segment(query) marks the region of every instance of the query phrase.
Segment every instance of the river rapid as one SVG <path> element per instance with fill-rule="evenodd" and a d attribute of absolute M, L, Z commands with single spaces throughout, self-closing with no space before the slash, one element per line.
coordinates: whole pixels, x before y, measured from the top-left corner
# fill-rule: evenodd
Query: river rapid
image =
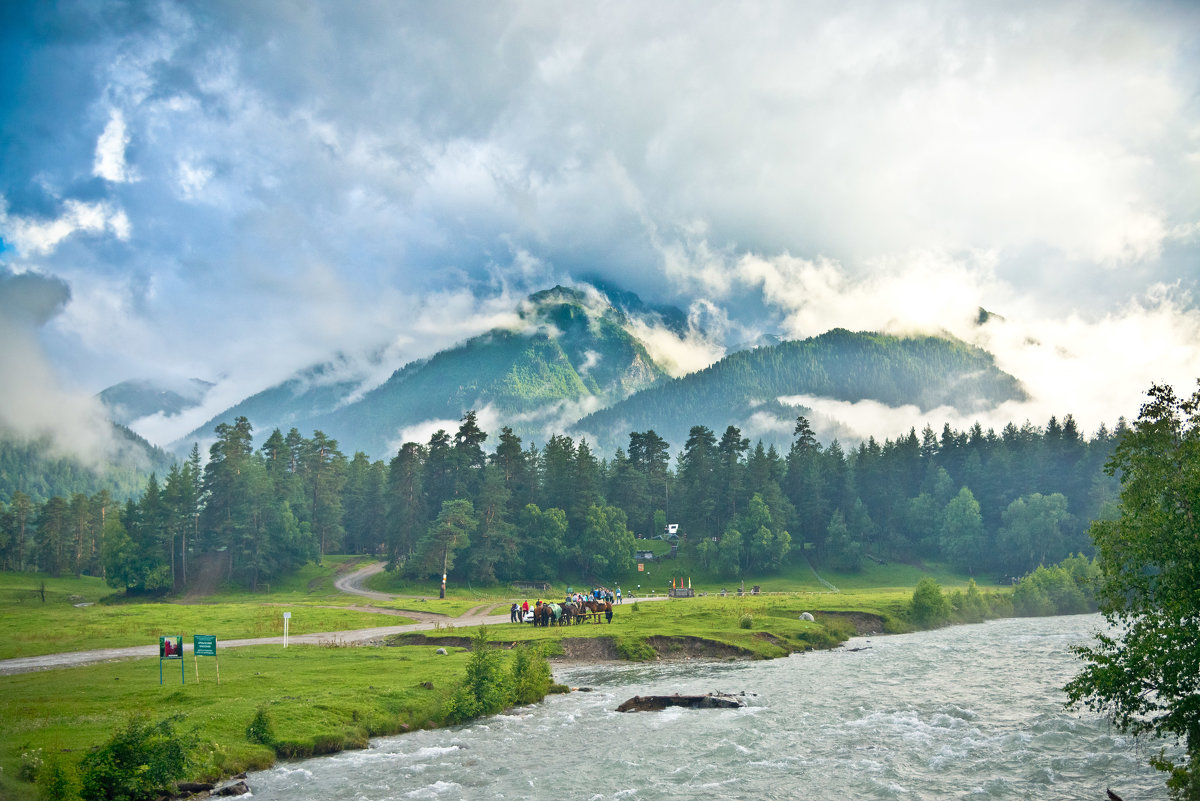
<path fill-rule="evenodd" d="M 943 799 L 947 798 L 1104 799 L 1108 786 L 1126 799 L 1165 798 L 1164 776 L 1146 765 L 1151 749 L 1123 736 L 1094 714 L 1064 711 L 1062 687 L 1080 667 L 1068 646 L 1088 641 L 1103 619 L 1091 615 L 995 621 L 913 634 L 853 639 L 840 649 L 756 662 L 680 662 L 556 667 L 557 680 L 594 691 L 549 697 L 545 702 L 459 728 L 425 731 L 374 740 L 369 749 L 279 765 L 246 780 L 257 800 L 529 799 L 596 801 L 603 799 Z M 617 713 L 614 708 L 632 695 L 713 692 L 746 693 L 747 706 L 734 710 L 669 709 L 661 712 Z"/>

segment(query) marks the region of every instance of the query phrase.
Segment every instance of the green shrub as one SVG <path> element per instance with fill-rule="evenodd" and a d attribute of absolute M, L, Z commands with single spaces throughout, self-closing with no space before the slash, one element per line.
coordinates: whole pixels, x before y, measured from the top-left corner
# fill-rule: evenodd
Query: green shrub
<path fill-rule="evenodd" d="M 519 704 L 535 703 L 543 699 L 553 682 L 549 664 L 541 654 L 526 645 L 515 649 L 510 670 L 513 702 Z"/>
<path fill-rule="evenodd" d="M 133 717 L 105 744 L 82 759 L 81 796 L 85 801 L 143 801 L 170 794 L 172 785 L 182 777 L 190 762 L 189 751 L 197 745 L 194 735 L 175 731 L 175 724 L 184 719 L 182 715 L 175 715 L 154 723 L 143 717 Z"/>
<path fill-rule="evenodd" d="M 507 706 L 509 699 L 509 685 L 502 669 L 502 655 L 489 646 L 489 637 L 485 626 L 480 625 L 473 638 L 471 655 L 468 661 L 465 675 L 446 702 L 446 717 L 450 723 L 462 723 L 481 716 L 495 714 Z"/>
<path fill-rule="evenodd" d="M 1031 576 L 1027 576 L 1020 581 L 1013 590 L 1012 599 L 1015 614 L 1019 616 L 1047 616 L 1055 613 L 1055 607 L 1042 585 Z"/>
<path fill-rule="evenodd" d="M 753 615 L 749 614 L 743 614 L 739 619 L 738 624 L 741 629 L 751 629 L 753 626 Z"/>
<path fill-rule="evenodd" d="M 985 596 L 990 612 L 990 616 L 994 618 L 1006 618 L 1014 616 L 1014 609 L 1012 597 L 1012 593 L 1008 592 L 990 592 Z"/>
<path fill-rule="evenodd" d="M 37 776 L 38 801 L 73 801 L 79 797 L 79 781 L 74 766 L 56 754 L 52 754 L 44 763 Z"/>
<path fill-rule="evenodd" d="M 987 603 L 974 580 L 970 578 L 965 592 L 956 590 L 950 594 L 950 600 L 954 613 L 960 621 L 967 623 L 978 623 L 990 617 L 990 610 Z"/>
<path fill-rule="evenodd" d="M 933 578 L 925 577 L 919 581 L 914 591 L 908 610 L 909 618 L 915 625 L 925 628 L 932 628 L 948 622 L 951 610 L 949 600 L 945 597 L 939 584 Z"/>
<path fill-rule="evenodd" d="M 265 704 L 258 707 L 254 717 L 245 730 L 246 741 L 257 744 L 269 746 L 273 745 L 276 740 L 271 718 Z"/>

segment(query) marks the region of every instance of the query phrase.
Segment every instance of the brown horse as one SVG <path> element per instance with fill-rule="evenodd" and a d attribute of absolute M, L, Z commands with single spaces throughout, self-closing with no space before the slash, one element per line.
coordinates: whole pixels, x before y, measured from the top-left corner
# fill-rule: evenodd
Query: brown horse
<path fill-rule="evenodd" d="M 562 605 L 562 615 L 559 621 L 560 625 L 570 625 L 582 616 L 582 609 L 576 603 L 566 603 Z"/>
<path fill-rule="evenodd" d="M 585 601 L 584 606 L 589 612 L 604 613 L 608 623 L 611 623 L 613 611 L 611 602 L 605 601 Z"/>

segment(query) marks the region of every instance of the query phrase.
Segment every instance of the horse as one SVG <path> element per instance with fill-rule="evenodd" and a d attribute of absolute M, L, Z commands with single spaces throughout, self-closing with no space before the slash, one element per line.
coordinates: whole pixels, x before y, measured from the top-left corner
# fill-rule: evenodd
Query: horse
<path fill-rule="evenodd" d="M 545 626 L 550 626 L 551 613 L 550 604 L 540 604 L 535 607 L 534 612 L 533 624 L 535 627 L 540 625 Z"/>
<path fill-rule="evenodd" d="M 562 611 L 562 616 L 558 623 L 561 625 L 571 625 L 582 613 L 577 604 L 572 602 L 561 605 Z"/>
<path fill-rule="evenodd" d="M 604 612 L 611 611 L 612 607 L 611 603 L 606 601 L 592 600 L 584 602 L 584 606 L 588 611 L 595 612 Z"/>

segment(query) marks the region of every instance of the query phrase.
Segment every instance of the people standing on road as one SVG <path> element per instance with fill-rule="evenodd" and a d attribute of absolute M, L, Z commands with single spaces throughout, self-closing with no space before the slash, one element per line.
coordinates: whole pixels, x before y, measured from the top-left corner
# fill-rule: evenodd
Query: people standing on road
<path fill-rule="evenodd" d="M 615 589 L 615 597 L 618 604 L 622 603 L 622 592 L 619 586 Z"/>
<path fill-rule="evenodd" d="M 527 599 L 522 603 L 521 609 L 521 613 L 520 622 L 524 622 L 528 612 L 529 612 L 529 605 Z"/>
<path fill-rule="evenodd" d="M 510 622 L 514 623 L 518 622 L 518 614 L 519 608 L 517 603 L 513 602 L 510 609 Z"/>

